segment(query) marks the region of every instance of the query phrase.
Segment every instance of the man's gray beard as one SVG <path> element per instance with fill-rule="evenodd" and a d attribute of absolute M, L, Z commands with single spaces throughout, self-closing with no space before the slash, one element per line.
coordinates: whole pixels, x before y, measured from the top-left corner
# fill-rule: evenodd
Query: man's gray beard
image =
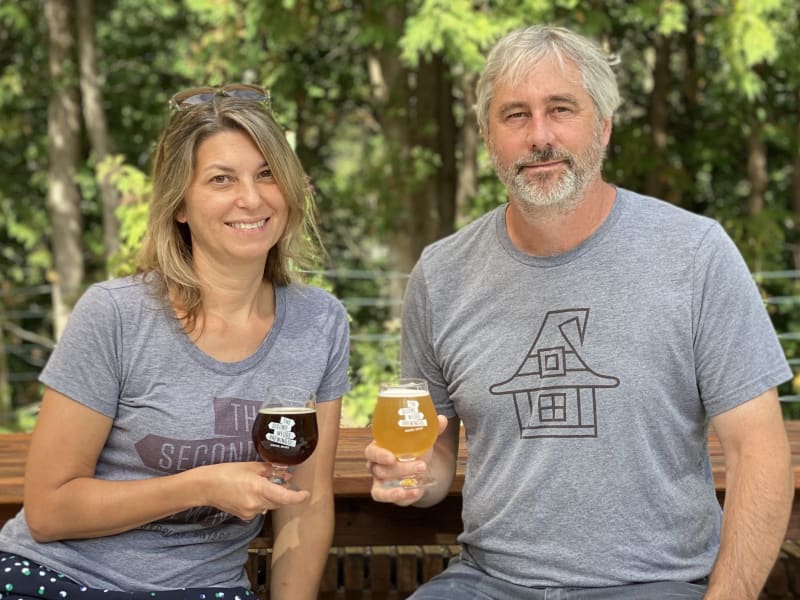
<path fill-rule="evenodd" d="M 505 185 L 511 197 L 515 198 L 532 208 L 549 208 L 559 213 L 569 213 L 578 207 L 588 186 L 600 171 L 605 157 L 605 147 L 601 144 L 599 130 L 595 135 L 592 144 L 583 156 L 575 156 L 565 151 L 547 150 L 533 153 L 517 161 L 510 167 L 500 165 L 493 149 L 489 144 L 488 151 L 499 178 Z M 554 174 L 545 174 L 526 177 L 521 167 L 527 164 L 548 162 L 554 160 L 566 160 L 566 172 L 554 183 L 550 181 Z"/>
<path fill-rule="evenodd" d="M 511 195 L 532 207 L 557 209 L 558 213 L 567 213 L 575 209 L 579 204 L 582 196 L 581 192 L 586 188 L 585 183 L 579 181 L 579 177 L 573 168 L 568 168 L 563 176 L 559 178 L 555 184 L 546 185 L 552 176 L 534 176 L 533 181 L 525 177 L 522 172 L 518 173 L 507 186 Z"/>

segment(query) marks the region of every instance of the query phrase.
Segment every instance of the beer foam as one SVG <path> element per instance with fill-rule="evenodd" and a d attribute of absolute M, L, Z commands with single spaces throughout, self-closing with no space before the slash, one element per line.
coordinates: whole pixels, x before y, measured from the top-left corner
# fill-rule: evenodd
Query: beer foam
<path fill-rule="evenodd" d="M 265 414 L 302 414 L 315 413 L 317 409 L 305 407 L 277 406 L 268 406 L 260 409 L 258 413 Z"/>
<path fill-rule="evenodd" d="M 425 390 L 409 388 L 395 387 L 391 387 L 383 390 L 379 392 L 379 396 L 383 397 L 400 398 L 408 398 L 429 396 L 429 392 Z"/>

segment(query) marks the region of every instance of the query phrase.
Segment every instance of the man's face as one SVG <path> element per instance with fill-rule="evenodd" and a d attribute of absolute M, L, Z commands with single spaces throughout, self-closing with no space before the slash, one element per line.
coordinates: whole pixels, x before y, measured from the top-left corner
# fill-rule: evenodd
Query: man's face
<path fill-rule="evenodd" d="M 546 58 L 532 68 L 518 85 L 500 81 L 496 85 L 489 109 L 488 127 L 484 137 L 490 157 L 501 180 L 508 189 L 511 200 L 538 207 L 556 207 L 566 211 L 573 209 L 580 203 L 589 184 L 599 177 L 611 128 L 610 121 L 598 119 L 592 99 L 583 86 L 579 70 L 572 62 L 565 62 L 563 69 L 555 59 Z"/>

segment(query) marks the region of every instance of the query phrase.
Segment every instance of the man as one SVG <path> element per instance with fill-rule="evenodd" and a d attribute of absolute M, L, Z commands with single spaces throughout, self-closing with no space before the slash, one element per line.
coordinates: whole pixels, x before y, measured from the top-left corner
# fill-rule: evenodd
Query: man
<path fill-rule="evenodd" d="M 607 55 L 593 42 L 565 29 L 537 26 L 508 34 L 490 53 L 477 89 L 477 120 L 496 171 L 508 190 L 508 202 L 425 250 L 411 276 L 403 307 L 402 375 L 427 378 L 443 431 L 425 463 L 439 483 L 424 489 L 388 489 L 382 483 L 422 469 L 423 462 L 400 463 L 373 442 L 366 450 L 376 501 L 428 507 L 444 498 L 454 476 L 460 421 L 469 437 L 460 558 L 411 596 L 416 600 L 581 598 L 602 599 L 663 598 L 756 599 L 774 561 L 784 535 L 793 494 L 789 449 L 775 387 L 792 376 L 748 269 L 730 239 L 715 221 L 604 182 L 600 173 L 620 96 Z M 725 454 L 727 483 L 724 515 L 716 501 L 706 447 L 708 420 L 719 435 Z"/>

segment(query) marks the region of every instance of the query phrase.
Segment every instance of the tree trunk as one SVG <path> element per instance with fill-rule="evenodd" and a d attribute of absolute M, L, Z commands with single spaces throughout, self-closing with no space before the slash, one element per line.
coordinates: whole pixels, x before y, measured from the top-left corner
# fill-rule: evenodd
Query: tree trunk
<path fill-rule="evenodd" d="M 0 426 L 7 427 L 11 419 L 12 407 L 11 388 L 9 378 L 6 343 L 5 342 L 5 330 L 3 325 L 6 321 L 4 313 L 3 301 L 0 297 Z"/>
<path fill-rule="evenodd" d="M 647 172 L 644 187 L 645 194 L 655 197 L 666 199 L 670 191 L 669 182 L 669 166 L 667 162 L 668 130 L 668 117 L 669 113 L 668 96 L 670 85 L 670 71 L 669 66 L 671 46 L 670 39 L 660 34 L 656 34 L 653 45 L 655 53 L 655 59 L 653 67 L 653 88 L 650 96 L 649 105 L 651 167 Z"/>
<path fill-rule="evenodd" d="M 480 138 L 476 117 L 472 108 L 476 102 L 476 90 L 477 74 L 465 74 L 461 79 L 461 88 L 465 110 L 464 119 L 460 129 L 460 144 L 461 150 L 460 163 L 458 171 L 458 183 L 456 193 L 456 226 L 462 225 L 467 221 L 468 207 L 469 202 L 474 199 L 477 193 L 478 163 L 478 153 Z"/>
<path fill-rule="evenodd" d="M 798 110 L 797 118 L 795 122 L 795 141 L 792 176 L 791 210 L 795 231 L 795 242 L 792 247 L 793 251 L 794 269 L 800 270 L 800 243 L 797 239 L 798 230 L 800 230 L 800 110 Z M 800 106 L 800 89 L 796 93 L 797 106 Z"/>
<path fill-rule="evenodd" d="M 108 165 L 102 162 L 111 155 L 111 145 L 103 106 L 102 91 L 99 75 L 97 71 L 94 8 L 93 0 L 77 0 L 77 31 L 83 113 L 84 120 L 94 155 L 95 173 L 98 183 L 102 212 L 103 234 L 106 262 L 119 250 L 119 223 L 115 213 L 119 202 L 119 195 L 112 181 L 113 174 Z"/>
<path fill-rule="evenodd" d="M 457 183 L 456 148 L 458 129 L 452 110 L 452 86 L 447 65 L 440 55 L 421 60 L 418 68 L 412 72 L 401 62 L 399 49 L 389 40 L 367 57 L 377 117 L 390 148 L 384 202 L 389 203 L 394 216 L 389 234 L 389 270 L 409 274 L 425 245 L 453 231 L 455 223 L 455 203 Z M 387 31 L 403 32 L 406 15 L 402 5 L 373 7 L 370 16 Z M 388 294 L 394 305 L 399 307 L 405 288 L 405 279 L 392 277 Z M 428 170 L 421 175 L 419 165 Z"/>
<path fill-rule="evenodd" d="M 413 261 L 417 259 L 427 244 L 453 232 L 455 219 L 455 203 L 457 183 L 456 155 L 457 127 L 452 109 L 454 102 L 448 66 L 440 55 L 435 55 L 429 60 L 421 61 L 417 73 L 415 112 L 410 115 L 408 126 L 415 134 L 413 142 L 415 146 L 425 149 L 434 161 L 428 167 L 430 171 L 421 182 L 421 190 L 410 195 L 407 209 L 411 211 L 413 221 L 412 230 L 415 234 L 412 245 Z"/>
<path fill-rule="evenodd" d="M 51 247 L 54 265 L 53 296 L 55 339 L 59 338 L 69 316 L 71 305 L 79 295 L 84 273 L 81 239 L 82 229 L 79 192 L 75 179 L 77 167 L 80 131 L 79 118 L 80 112 L 73 55 L 75 43 L 71 27 L 69 0 L 45 0 L 45 15 L 48 32 L 51 93 L 48 103 L 48 134 L 50 149 L 49 182 L 47 200 L 52 230 Z"/>
<path fill-rule="evenodd" d="M 762 135 L 763 125 L 757 116 L 753 115 L 750 120 L 747 144 L 748 155 L 747 160 L 747 171 L 750 188 L 747 203 L 747 211 L 750 216 L 756 216 L 762 212 L 765 202 L 765 194 L 768 184 L 766 148 Z"/>
<path fill-rule="evenodd" d="M 681 121 L 677 134 L 681 138 L 685 140 L 692 140 L 696 139 L 698 129 L 703 128 L 703 123 L 698 122 L 697 115 L 702 114 L 700 107 L 700 96 L 701 78 L 705 76 L 704 72 L 698 68 L 698 44 L 696 36 L 696 32 L 702 29 L 703 25 L 699 20 L 691 2 L 687 4 L 687 32 L 681 36 L 681 47 L 684 59 L 684 69 L 680 76 L 681 83 L 680 87 L 685 116 Z M 696 177 L 699 165 L 694 150 L 682 153 L 682 167 L 688 178 Z M 703 213 L 703 208 L 693 194 L 689 194 L 687 198 L 682 194 L 676 203 L 688 209 Z M 691 181 L 690 188 L 696 187 L 696 181 Z"/>
<path fill-rule="evenodd" d="M 416 258 L 413 248 L 413 239 L 415 235 L 407 208 L 411 203 L 413 166 L 411 162 L 411 133 L 408 126 L 408 117 L 411 98 L 410 74 L 400 60 L 396 47 L 387 42 L 384 46 L 375 49 L 367 58 L 376 116 L 383 131 L 388 147 L 390 159 L 386 169 L 386 190 L 381 201 L 391 204 L 392 220 L 389 235 L 388 269 L 395 273 L 408 273 L 413 265 Z M 395 4 L 373 13 L 372 18 L 391 31 L 402 31 L 406 16 L 404 10 Z M 400 307 L 405 288 L 405 279 L 390 276 L 386 293 L 391 301 L 392 309 L 391 319 L 399 317 Z"/>
<path fill-rule="evenodd" d="M 754 106 L 751 111 L 747 141 L 747 175 L 750 189 L 747 200 L 747 214 L 752 217 L 759 215 L 763 210 L 765 205 L 765 195 L 768 185 L 768 179 L 766 145 L 763 139 L 763 124 L 756 115 Z M 756 258 L 752 267 L 755 272 L 761 270 L 760 259 Z"/>

